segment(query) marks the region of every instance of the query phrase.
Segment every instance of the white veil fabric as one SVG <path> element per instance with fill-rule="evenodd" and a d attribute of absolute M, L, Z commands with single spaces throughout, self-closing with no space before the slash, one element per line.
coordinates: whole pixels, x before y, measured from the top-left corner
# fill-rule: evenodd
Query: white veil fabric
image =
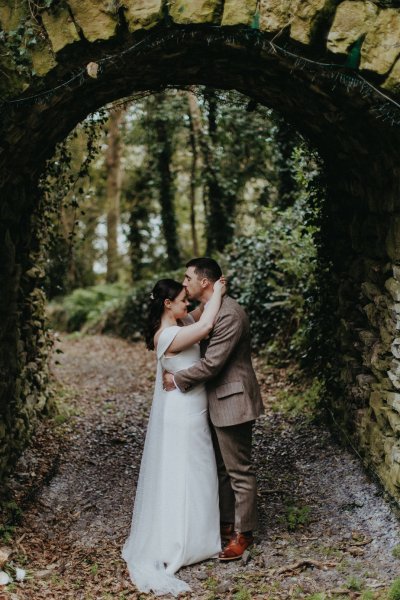
<path fill-rule="evenodd" d="M 161 334 L 158 342 L 157 353 L 157 372 L 152 406 L 149 419 L 136 494 L 130 534 L 123 547 L 122 555 L 127 564 L 130 576 L 133 582 L 141 592 L 151 592 L 156 595 L 171 594 L 175 596 L 182 592 L 191 591 L 190 586 L 167 571 L 167 567 L 162 560 L 162 553 L 159 533 L 166 525 L 161 522 L 162 516 L 161 504 L 163 500 L 162 480 L 163 458 L 162 453 L 164 433 L 163 429 L 165 404 L 162 386 L 162 373 L 161 358 L 180 329 L 179 325 L 165 329 Z"/>

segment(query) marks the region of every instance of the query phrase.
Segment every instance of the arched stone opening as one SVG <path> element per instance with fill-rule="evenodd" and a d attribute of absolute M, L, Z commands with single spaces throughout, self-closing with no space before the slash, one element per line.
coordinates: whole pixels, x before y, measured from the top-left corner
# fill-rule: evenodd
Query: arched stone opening
<path fill-rule="evenodd" d="M 329 409 L 354 432 L 360 446 L 390 492 L 398 498 L 400 491 L 400 445 L 396 437 L 400 428 L 400 370 L 397 334 L 400 294 L 399 206 L 399 130 L 376 116 L 382 102 L 378 96 L 363 94 L 358 84 L 346 73 L 336 80 L 331 70 L 313 64 L 310 69 L 296 67 L 296 61 L 288 54 L 274 52 L 264 34 L 249 35 L 247 30 L 193 26 L 160 28 L 150 33 L 140 32 L 136 38 L 128 37 L 123 30 L 118 41 L 75 44 L 74 53 L 67 48 L 59 65 L 44 77 L 32 100 L 6 103 L 3 107 L 1 170 L 3 179 L 0 232 L 2 284 L 0 367 L 2 375 L 0 436 L 5 448 L 0 467 L 5 472 L 13 455 L 21 449 L 36 413 L 44 408 L 43 388 L 46 378 L 42 365 L 45 346 L 42 336 L 42 295 L 35 290 L 41 276 L 32 261 L 38 242 L 34 212 L 39 201 L 38 178 L 56 145 L 87 115 L 108 103 L 141 90 L 155 90 L 168 86 L 205 85 L 226 89 L 236 89 L 255 101 L 277 110 L 303 133 L 319 151 L 325 162 L 328 199 L 322 227 L 325 251 L 332 265 L 330 273 L 329 326 L 324 333 L 326 344 L 333 346 L 332 364 L 326 364 L 327 376 L 335 375 L 335 401 Z M 65 76 L 90 61 L 102 66 L 97 78 L 82 75 L 59 87 L 59 82 L 69 79 Z M 136 50 L 129 50 L 134 40 Z"/>

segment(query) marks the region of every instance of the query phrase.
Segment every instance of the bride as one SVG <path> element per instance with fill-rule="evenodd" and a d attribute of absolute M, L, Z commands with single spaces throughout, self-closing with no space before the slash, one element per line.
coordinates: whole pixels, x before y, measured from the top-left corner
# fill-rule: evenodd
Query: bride
<path fill-rule="evenodd" d="M 157 372 L 153 400 L 142 459 L 134 506 L 131 530 L 122 552 L 133 582 L 140 592 L 152 592 L 157 595 L 176 594 L 191 590 L 188 584 L 174 576 L 180 568 L 218 555 L 221 549 L 217 475 L 215 458 L 208 421 L 207 395 L 203 383 L 184 394 L 177 389 L 170 392 L 162 391 L 162 369 L 174 372 L 188 367 L 200 359 L 199 341 L 210 333 L 221 304 L 225 288 L 223 278 L 214 284 L 214 293 L 204 309 L 200 307 L 187 314 L 186 289 L 179 283 L 170 279 L 163 279 L 157 282 L 152 292 L 146 341 L 148 349 L 155 349 L 157 354 Z M 192 324 L 180 326 L 183 320 Z"/>

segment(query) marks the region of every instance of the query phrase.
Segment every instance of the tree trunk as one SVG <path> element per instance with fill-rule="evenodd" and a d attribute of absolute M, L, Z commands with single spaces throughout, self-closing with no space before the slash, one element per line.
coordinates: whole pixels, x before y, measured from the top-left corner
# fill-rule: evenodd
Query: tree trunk
<path fill-rule="evenodd" d="M 127 201 L 129 208 L 129 231 L 128 235 L 130 264 L 131 268 L 131 280 L 134 283 L 141 279 L 143 270 L 143 264 L 144 254 L 142 245 L 144 240 L 143 230 L 147 228 L 149 217 L 148 209 L 151 201 L 149 196 L 148 181 L 148 169 L 145 162 L 143 169 L 135 183 L 127 194 Z"/>
<path fill-rule="evenodd" d="M 207 205 L 208 209 L 206 230 L 207 242 L 207 254 L 211 254 L 214 250 L 223 251 L 223 250 L 229 238 L 228 231 L 229 226 L 224 204 L 224 195 L 218 180 L 216 168 L 216 160 L 214 156 L 214 149 L 217 143 L 217 98 L 214 90 L 208 90 L 206 96 L 208 103 L 208 123 L 209 143 L 203 143 L 203 148 L 205 172 L 205 178 L 207 182 Z"/>
<path fill-rule="evenodd" d="M 121 149 L 120 126 L 124 116 L 125 110 L 121 109 L 111 114 L 109 120 L 108 143 L 106 154 L 107 186 L 106 184 L 107 202 L 107 268 L 106 279 L 107 283 L 112 283 L 118 280 L 118 265 L 119 261 L 118 250 L 118 229 L 120 214 L 120 202 L 122 173 L 121 166 Z"/>
<path fill-rule="evenodd" d="M 160 182 L 159 197 L 161 208 L 161 214 L 163 231 L 166 244 L 168 264 L 169 268 L 174 269 L 180 267 L 180 254 L 178 244 L 177 228 L 173 197 L 173 184 L 171 172 L 172 152 L 172 145 L 166 121 L 161 116 L 157 116 L 155 122 L 155 128 L 158 146 L 157 159 Z"/>
<path fill-rule="evenodd" d="M 201 134 L 201 116 L 197 101 L 194 95 L 190 91 L 187 94 L 189 109 L 188 115 L 189 117 L 189 138 L 192 154 L 190 184 L 190 219 L 192 239 L 193 249 L 193 256 L 199 256 L 199 250 L 196 226 L 196 215 L 195 211 L 196 207 L 196 200 L 197 178 L 200 168 L 198 147 Z"/>

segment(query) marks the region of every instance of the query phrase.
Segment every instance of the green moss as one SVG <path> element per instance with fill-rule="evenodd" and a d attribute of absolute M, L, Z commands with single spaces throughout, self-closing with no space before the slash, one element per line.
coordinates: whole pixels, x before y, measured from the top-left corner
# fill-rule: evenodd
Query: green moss
<path fill-rule="evenodd" d="M 388 600 L 400 600 L 400 577 L 393 582 L 393 583 L 390 588 L 388 595 Z"/>
<path fill-rule="evenodd" d="M 392 554 L 394 558 L 400 559 L 400 544 L 397 544 L 392 550 Z"/>

